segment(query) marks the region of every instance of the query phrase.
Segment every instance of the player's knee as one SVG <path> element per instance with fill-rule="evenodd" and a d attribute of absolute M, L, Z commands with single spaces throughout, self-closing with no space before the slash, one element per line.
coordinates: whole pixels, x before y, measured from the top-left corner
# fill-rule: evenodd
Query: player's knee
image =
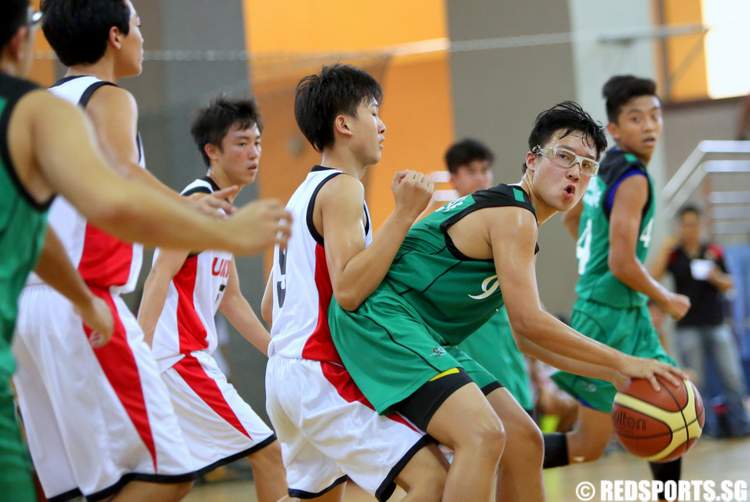
<path fill-rule="evenodd" d="M 458 447 L 463 446 L 478 455 L 497 459 L 501 456 L 505 446 L 506 438 L 505 430 L 499 418 L 494 415 L 483 420 L 477 420 L 467 432 L 464 444 Z"/>
<path fill-rule="evenodd" d="M 409 500 L 424 502 L 437 501 L 441 500 L 446 480 L 447 474 L 444 469 L 428 469 L 421 472 L 419 476 L 408 489 Z"/>
<path fill-rule="evenodd" d="M 180 500 L 186 496 L 191 490 L 193 486 L 192 482 L 188 481 L 171 485 L 171 493 L 172 497 L 168 497 L 173 500 Z"/>
<path fill-rule="evenodd" d="M 544 454 L 544 439 L 541 431 L 532 421 L 525 421 L 521 427 L 519 427 L 518 433 L 513 435 L 513 440 L 521 444 L 528 454 L 538 458 L 541 466 Z"/>
<path fill-rule="evenodd" d="M 278 441 L 275 441 L 250 455 L 248 458 L 254 471 L 258 470 L 262 471 L 282 466 L 281 449 Z"/>

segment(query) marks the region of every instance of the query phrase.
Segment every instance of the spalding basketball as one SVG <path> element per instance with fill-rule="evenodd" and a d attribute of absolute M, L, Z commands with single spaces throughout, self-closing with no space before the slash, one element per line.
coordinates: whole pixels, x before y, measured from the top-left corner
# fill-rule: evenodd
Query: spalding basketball
<path fill-rule="evenodd" d="M 615 429 L 620 441 L 628 452 L 652 462 L 667 462 L 681 457 L 695 442 L 701 435 L 704 422 L 704 409 L 701 397 L 695 386 L 688 380 L 681 381 L 679 386 L 674 386 L 664 379 L 659 378 L 660 391 L 656 392 L 647 379 L 633 379 L 625 391 L 616 393 L 612 415 Z"/>

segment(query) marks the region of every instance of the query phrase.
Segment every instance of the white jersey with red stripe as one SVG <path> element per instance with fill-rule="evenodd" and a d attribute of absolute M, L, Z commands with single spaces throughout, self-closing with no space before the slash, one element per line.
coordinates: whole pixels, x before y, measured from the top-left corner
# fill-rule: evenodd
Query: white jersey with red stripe
<path fill-rule="evenodd" d="M 142 245 L 124 242 L 90 224 L 86 220 L 67 200 L 59 195 L 51 206 L 48 217 L 49 224 L 54 229 L 64 246 L 72 263 L 76 265 L 79 272 L 89 286 L 108 289 L 113 293 L 127 293 L 133 290 L 137 281 L 142 263 Z M 102 86 L 115 86 L 116 84 L 104 81 L 92 76 L 76 76 L 62 79 L 49 89 L 53 94 L 79 106 L 85 108 L 93 93 Z M 138 148 L 140 166 L 145 167 L 143 152 L 140 136 L 136 134 L 135 140 Z M 41 278 L 33 274 L 29 280 L 29 284 L 42 284 Z"/>
<path fill-rule="evenodd" d="M 228 282 L 231 263 L 233 258 L 232 254 L 222 251 L 209 250 L 194 254 L 190 254 L 170 282 L 165 303 L 154 332 L 152 350 L 162 370 L 172 366 L 184 355 L 197 351 L 206 350 L 210 353 L 214 352 L 217 346 L 217 333 L 214 317 L 220 305 Z M 209 194 L 220 189 L 210 177 L 204 177 L 193 181 L 180 193 L 185 197 L 199 192 Z M 154 263 L 159 255 L 158 249 L 154 255 Z"/>
<path fill-rule="evenodd" d="M 327 313 L 332 294 L 332 288 L 326 261 L 323 237 L 316 230 L 313 223 L 313 207 L 319 190 L 334 177 L 342 173 L 338 170 L 316 165 L 292 195 L 286 207 L 293 215 L 292 237 L 289 241 L 286 251 L 282 252 L 278 246 L 274 249 L 274 258 L 272 270 L 273 304 L 273 323 L 268 357 L 276 355 L 289 358 L 297 358 L 340 363 L 340 359 L 333 345 L 328 327 Z M 372 237 L 369 213 L 366 203 L 363 210 L 363 235 L 367 246 L 371 243 Z"/>

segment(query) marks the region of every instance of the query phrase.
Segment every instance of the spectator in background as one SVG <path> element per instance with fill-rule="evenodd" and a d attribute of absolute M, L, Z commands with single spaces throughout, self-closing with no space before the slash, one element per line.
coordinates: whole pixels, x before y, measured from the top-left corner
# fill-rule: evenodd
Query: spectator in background
<path fill-rule="evenodd" d="M 706 388 L 705 358 L 712 358 L 718 374 L 727 409 L 727 432 L 732 436 L 742 436 L 750 434 L 750 421 L 743 403 L 746 394 L 736 341 L 729 327 L 725 322 L 723 308 L 723 293 L 734 286 L 726 268 L 721 247 L 702 238 L 701 210 L 697 206 L 687 205 L 680 209 L 677 216 L 678 230 L 676 237 L 668 238 L 654 264 L 652 275 L 659 280 L 668 271 L 674 279 L 676 292 L 690 297 L 691 307 L 685 317 L 677 321 L 674 340 L 676 351 L 681 358 L 684 366 L 694 371 L 701 391 Z M 714 428 L 716 418 L 712 416 L 711 407 L 707 406 L 707 420 Z"/>

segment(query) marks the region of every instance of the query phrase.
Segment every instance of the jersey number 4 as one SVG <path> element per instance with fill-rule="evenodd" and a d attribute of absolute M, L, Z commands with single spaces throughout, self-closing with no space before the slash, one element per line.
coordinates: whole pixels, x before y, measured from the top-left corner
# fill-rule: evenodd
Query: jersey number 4
<path fill-rule="evenodd" d="M 591 255 L 592 231 L 592 220 L 588 218 L 584 230 L 579 237 L 576 247 L 576 257 L 578 261 L 578 272 L 580 276 L 585 273 L 587 265 Z"/>

